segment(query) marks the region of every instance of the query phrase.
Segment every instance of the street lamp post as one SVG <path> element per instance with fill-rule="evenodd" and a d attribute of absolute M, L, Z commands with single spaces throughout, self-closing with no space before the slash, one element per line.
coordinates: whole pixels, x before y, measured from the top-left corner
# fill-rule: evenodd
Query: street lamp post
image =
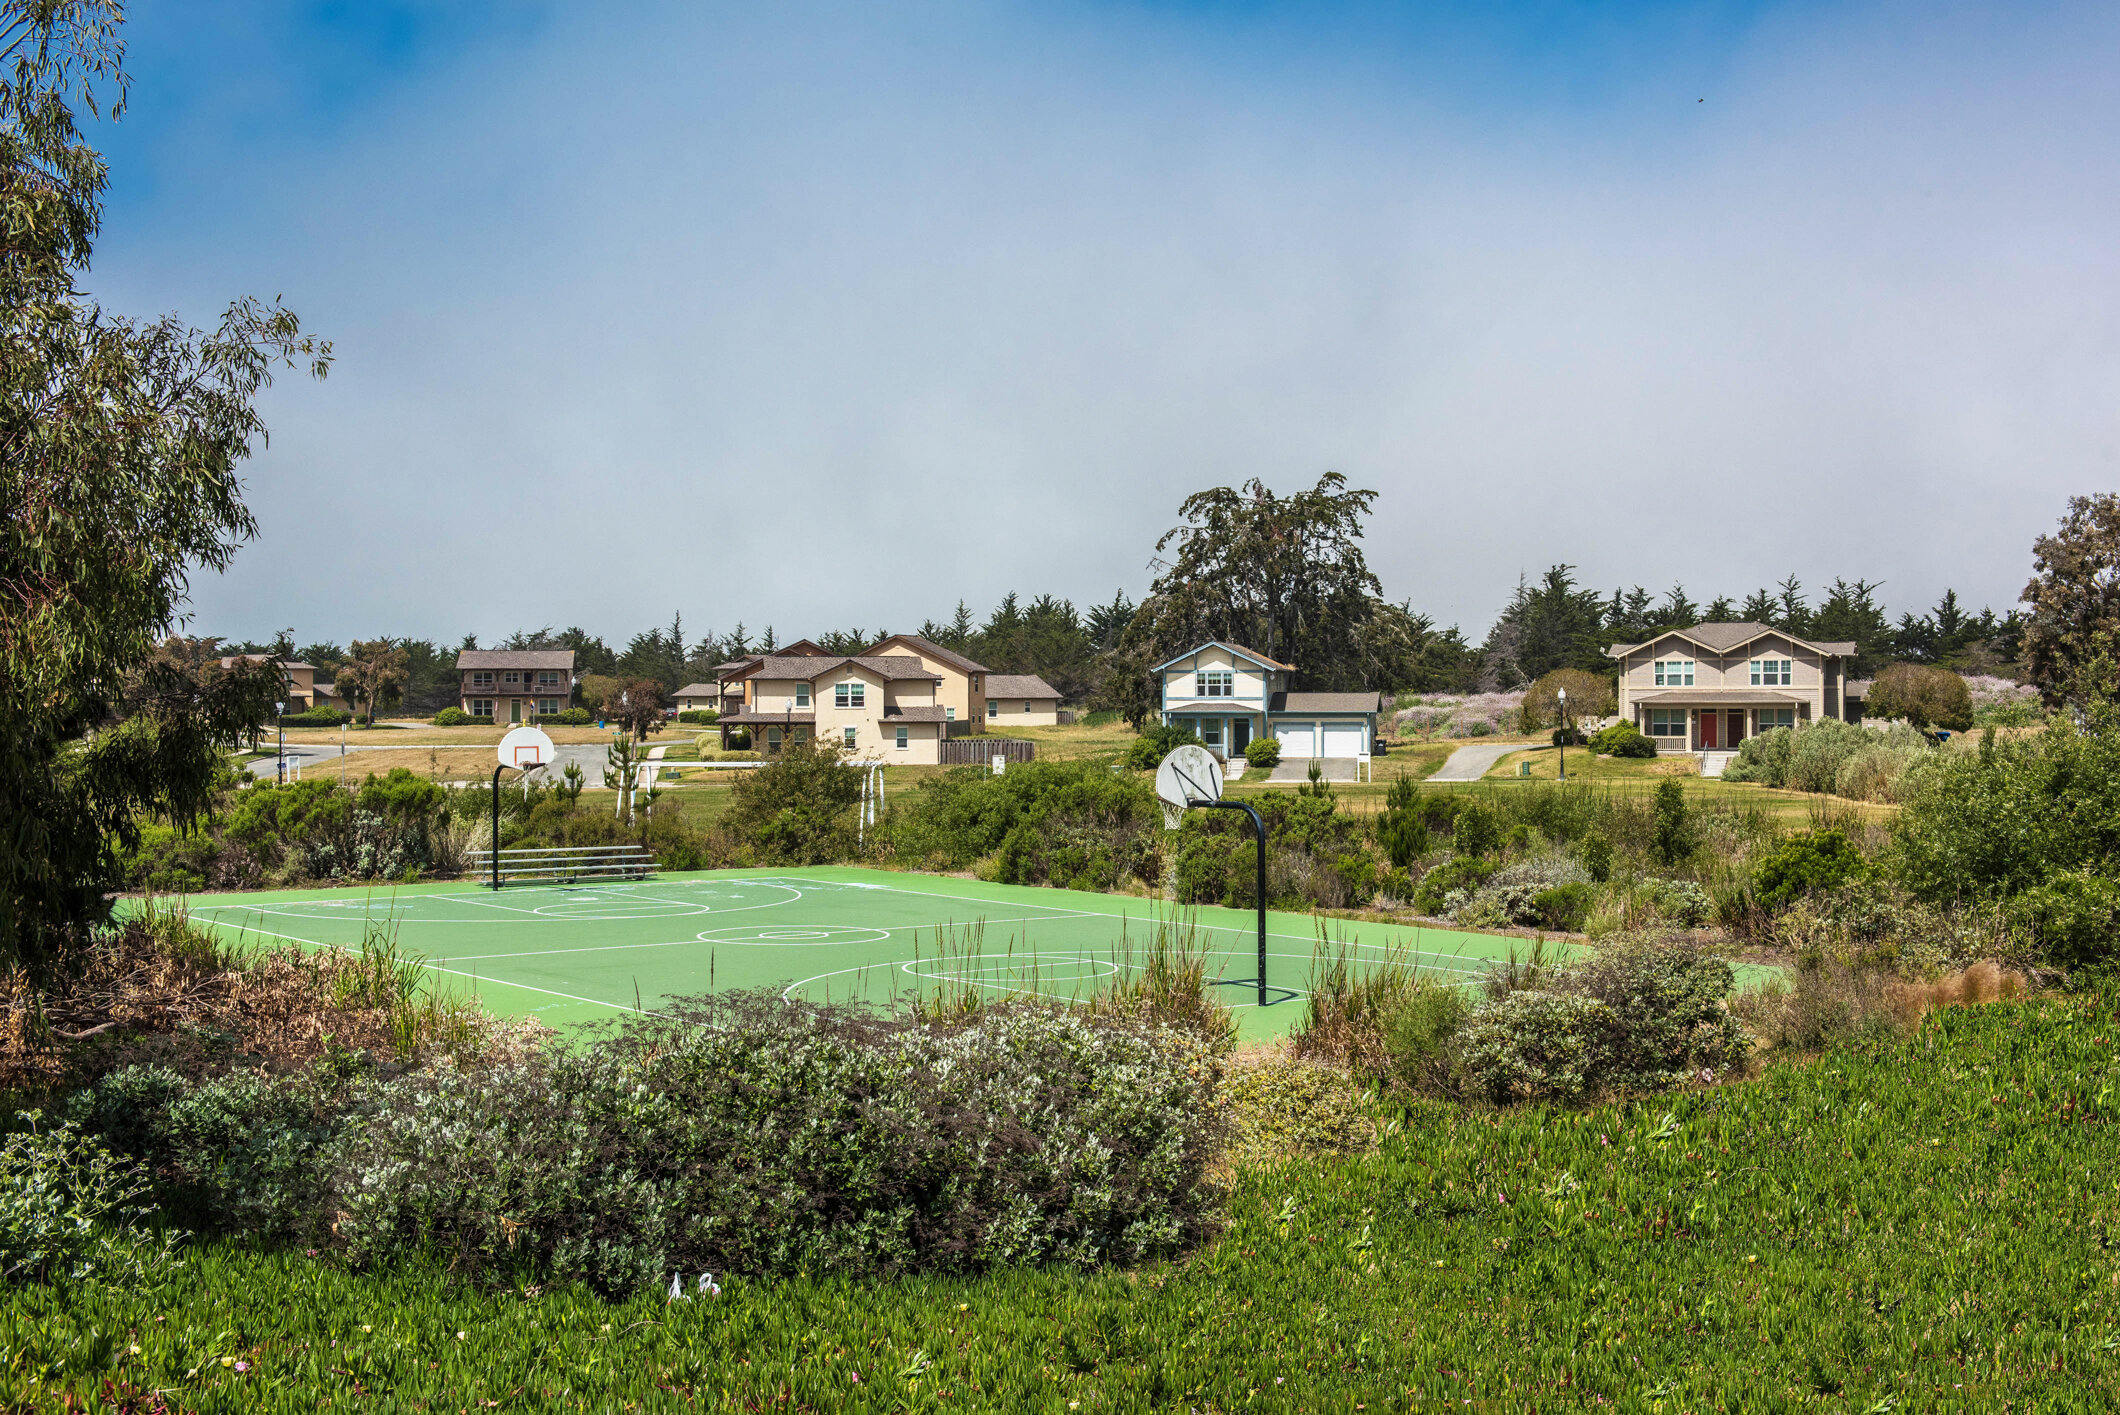
<path fill-rule="evenodd" d="M 286 702 L 276 702 L 276 716 L 278 723 L 278 759 L 276 763 L 276 783 L 285 784 L 284 722 Z"/>
<path fill-rule="evenodd" d="M 1567 693 L 1564 688 L 1557 688 L 1557 695 L 1561 720 L 1559 739 L 1559 764 L 1558 779 L 1566 780 L 1565 761 L 1565 746 L 1568 733 L 1568 722 L 1566 708 Z"/>

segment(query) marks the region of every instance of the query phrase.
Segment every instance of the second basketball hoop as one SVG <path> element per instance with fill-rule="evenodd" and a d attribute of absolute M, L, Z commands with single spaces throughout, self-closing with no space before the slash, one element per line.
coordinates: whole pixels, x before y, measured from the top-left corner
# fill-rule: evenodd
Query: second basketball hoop
<path fill-rule="evenodd" d="M 1219 762 L 1204 746 L 1180 745 L 1167 754 L 1157 770 L 1155 791 L 1162 804 L 1166 829 L 1176 829 L 1184 811 L 1195 803 L 1221 800 L 1224 773 Z"/>

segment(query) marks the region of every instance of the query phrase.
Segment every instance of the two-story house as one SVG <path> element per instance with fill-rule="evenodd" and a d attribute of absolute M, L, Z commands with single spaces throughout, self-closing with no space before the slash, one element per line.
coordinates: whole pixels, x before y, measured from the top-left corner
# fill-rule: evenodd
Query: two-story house
<path fill-rule="evenodd" d="M 1812 642 L 1761 623 L 1719 622 L 1667 631 L 1644 643 L 1611 645 L 1606 651 L 1618 666 L 1617 713 L 1653 739 L 1662 753 L 1733 751 L 1744 738 L 1778 727 L 1792 727 L 1829 718 L 1853 721 L 1859 714 L 1848 690 L 1847 669 L 1857 647 L 1849 642 Z"/>
<path fill-rule="evenodd" d="M 833 743 L 859 758 L 891 764 L 937 764 L 951 718 L 936 697 L 944 684 L 940 676 L 911 654 L 764 656 L 741 675 L 742 700 L 717 720 L 725 748 L 734 732 L 748 733 L 753 748 L 775 755 L 791 742 L 813 737 Z"/>
<path fill-rule="evenodd" d="M 282 660 L 284 700 L 288 714 L 300 713 L 319 706 L 343 707 L 344 703 L 337 694 L 334 682 L 316 680 L 317 667 L 306 663 Z M 218 661 L 223 669 L 230 668 L 238 661 L 263 662 L 269 655 L 253 653 L 223 657 Z"/>
<path fill-rule="evenodd" d="M 972 725 L 953 729 L 952 736 L 980 730 L 978 725 L 988 717 L 988 679 L 991 673 L 985 666 L 916 634 L 894 634 L 863 650 L 864 656 L 901 655 L 913 657 L 938 679 L 936 702 L 945 712 L 945 720 Z"/>
<path fill-rule="evenodd" d="M 460 705 L 463 711 L 482 722 L 506 722 L 514 724 L 555 716 L 571 706 L 575 653 L 571 650 L 464 650 L 456 661 L 460 677 Z"/>
<path fill-rule="evenodd" d="M 1296 669 L 1239 645 L 1214 640 L 1155 667 L 1161 690 L 1161 722 L 1190 728 L 1207 748 L 1225 759 L 1240 756 L 1253 738 L 1271 735 L 1279 740 L 1283 759 L 1362 758 L 1371 755 L 1380 698 L 1376 693 L 1291 692 L 1287 685 Z"/>

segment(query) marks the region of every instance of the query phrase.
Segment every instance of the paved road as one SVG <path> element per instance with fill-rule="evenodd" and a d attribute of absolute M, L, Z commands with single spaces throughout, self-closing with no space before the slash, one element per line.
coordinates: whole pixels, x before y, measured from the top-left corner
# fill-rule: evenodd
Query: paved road
<path fill-rule="evenodd" d="M 1428 780 L 1434 782 L 1463 782 L 1480 780 L 1502 757 L 1539 744 L 1524 742 L 1508 742 L 1464 746 L 1457 748 L 1445 762 Z"/>

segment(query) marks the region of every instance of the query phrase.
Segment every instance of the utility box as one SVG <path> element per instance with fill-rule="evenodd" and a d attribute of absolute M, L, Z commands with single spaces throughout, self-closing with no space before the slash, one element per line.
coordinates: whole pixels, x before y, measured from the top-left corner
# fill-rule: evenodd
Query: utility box
<path fill-rule="evenodd" d="M 1519 762 L 1517 775 L 1522 778 L 1529 778 L 1532 774 L 1532 764 L 1530 760 L 1526 759 Z"/>

